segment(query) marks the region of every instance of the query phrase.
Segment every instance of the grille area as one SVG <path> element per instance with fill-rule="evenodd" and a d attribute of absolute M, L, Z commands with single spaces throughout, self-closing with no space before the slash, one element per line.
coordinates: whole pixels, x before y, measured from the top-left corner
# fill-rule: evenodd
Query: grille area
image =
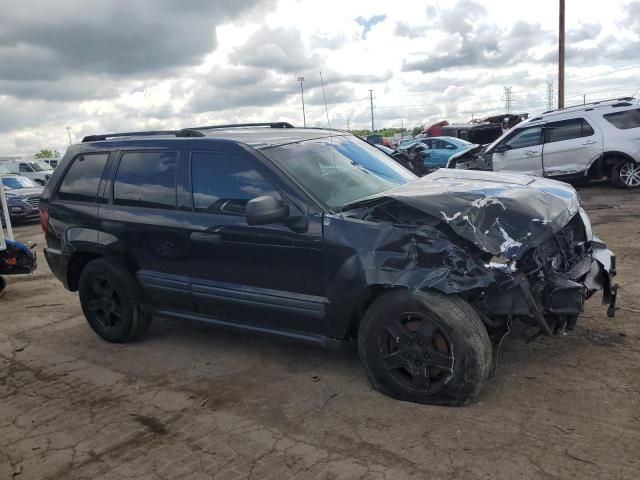
<path fill-rule="evenodd" d="M 36 209 L 39 208 L 39 201 L 40 201 L 39 197 L 33 197 L 35 198 L 31 198 L 25 199 L 25 202 L 31 206 L 31 207 Z"/>
<path fill-rule="evenodd" d="M 584 227 L 578 215 L 572 219 L 568 225 L 558 232 L 552 237 L 538 247 L 539 256 L 543 263 L 551 264 L 553 269 L 560 272 L 565 272 L 572 268 L 585 254 L 585 246 L 584 242 L 586 239 Z"/>

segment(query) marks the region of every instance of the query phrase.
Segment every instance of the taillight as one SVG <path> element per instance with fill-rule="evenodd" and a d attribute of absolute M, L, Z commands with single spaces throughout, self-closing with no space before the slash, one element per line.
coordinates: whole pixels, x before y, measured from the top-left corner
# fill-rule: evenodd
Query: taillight
<path fill-rule="evenodd" d="M 40 224 L 42 229 L 44 233 L 48 233 L 49 223 L 49 213 L 48 208 L 41 206 L 40 206 L 39 210 L 39 214 Z"/>

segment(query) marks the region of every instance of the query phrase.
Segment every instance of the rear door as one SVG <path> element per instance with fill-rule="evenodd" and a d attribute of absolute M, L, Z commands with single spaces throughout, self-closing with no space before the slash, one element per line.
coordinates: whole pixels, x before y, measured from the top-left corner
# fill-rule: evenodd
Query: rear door
<path fill-rule="evenodd" d="M 263 195 L 270 195 L 286 200 L 275 176 L 259 162 L 243 150 L 226 151 L 222 149 L 215 151 L 191 151 L 190 162 L 193 209 L 191 213 L 185 213 L 189 229 L 189 265 L 192 277 L 192 289 L 198 313 L 215 319 L 269 329 L 290 330 L 322 333 L 326 327 L 323 321 L 326 301 L 322 249 L 322 216 L 318 214 L 305 214 L 288 201 L 293 216 L 306 217 L 308 227 L 302 232 L 297 232 L 283 223 L 253 226 L 247 225 L 244 208 L 250 199 Z"/>
<path fill-rule="evenodd" d="M 100 206 L 100 217 L 101 242 L 109 253 L 125 262 L 135 273 L 142 286 L 157 307 L 176 311 L 193 311 L 193 303 L 191 295 L 187 262 L 187 235 L 183 227 L 183 214 L 177 207 L 176 187 L 179 150 L 159 149 L 137 150 L 133 149 L 121 151 L 112 178 L 106 189 L 110 193 L 107 204 Z"/>
<path fill-rule="evenodd" d="M 575 174 L 584 172 L 603 152 L 602 134 L 584 118 L 576 118 L 548 123 L 545 127 L 543 155 L 543 175 L 549 177 Z"/>
<path fill-rule="evenodd" d="M 542 161 L 543 139 L 543 127 L 539 125 L 519 129 L 495 146 L 492 153 L 493 171 L 509 171 L 540 176 L 543 174 Z"/>

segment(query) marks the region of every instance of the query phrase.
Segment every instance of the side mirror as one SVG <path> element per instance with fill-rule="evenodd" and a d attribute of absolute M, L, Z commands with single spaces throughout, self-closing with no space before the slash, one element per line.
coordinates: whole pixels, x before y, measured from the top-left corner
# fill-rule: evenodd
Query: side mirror
<path fill-rule="evenodd" d="M 511 148 L 509 146 L 505 144 L 501 144 L 496 147 L 494 151 L 497 153 L 503 153 Z"/>
<path fill-rule="evenodd" d="M 248 225 L 263 225 L 277 223 L 289 216 L 289 207 L 274 197 L 269 195 L 252 198 L 246 205 L 246 218 Z"/>

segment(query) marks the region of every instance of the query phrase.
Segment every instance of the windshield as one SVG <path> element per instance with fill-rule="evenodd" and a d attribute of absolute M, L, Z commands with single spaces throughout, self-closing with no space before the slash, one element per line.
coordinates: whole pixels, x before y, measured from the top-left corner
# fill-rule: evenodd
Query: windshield
<path fill-rule="evenodd" d="M 332 209 L 338 209 L 368 196 L 376 194 L 418 178 L 381 151 L 365 142 L 350 136 L 336 136 L 331 138 L 327 137 L 265 149 L 261 151 L 284 170 L 315 198 Z"/>
<path fill-rule="evenodd" d="M 32 167 L 34 171 L 39 172 L 47 171 L 52 170 L 51 166 L 45 162 L 40 161 L 38 162 L 28 162 L 28 164 Z"/>
<path fill-rule="evenodd" d="M 28 178 L 24 177 L 3 177 L 2 180 L 3 186 L 12 189 L 31 188 L 39 186 Z"/>

